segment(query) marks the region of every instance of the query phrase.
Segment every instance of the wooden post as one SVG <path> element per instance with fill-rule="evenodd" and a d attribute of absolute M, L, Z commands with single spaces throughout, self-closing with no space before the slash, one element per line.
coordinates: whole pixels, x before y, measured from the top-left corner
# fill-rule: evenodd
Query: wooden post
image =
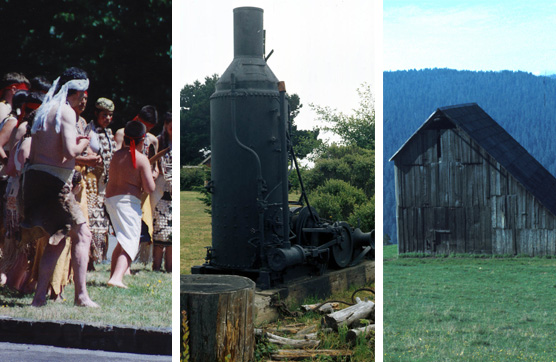
<path fill-rule="evenodd" d="M 235 361 L 249 361 L 253 359 L 255 342 L 254 331 L 254 305 L 255 283 L 248 278 L 230 275 L 219 275 L 198 274 L 194 275 L 180 275 L 180 310 L 186 310 L 189 333 L 189 360 L 194 362 Z"/>

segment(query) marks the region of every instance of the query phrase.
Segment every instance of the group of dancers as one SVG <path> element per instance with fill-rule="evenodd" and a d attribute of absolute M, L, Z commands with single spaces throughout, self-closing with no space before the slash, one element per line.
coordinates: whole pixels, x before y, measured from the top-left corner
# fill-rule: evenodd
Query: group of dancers
<path fill-rule="evenodd" d="M 89 80 L 86 71 L 74 67 L 67 70 L 51 84 L 44 76 L 29 80 L 21 73 L 6 73 L 0 81 L 0 199 L 1 206 L 0 241 L 0 283 L 24 293 L 35 293 L 32 306 L 44 306 L 48 299 L 60 299 L 64 287 L 72 278 L 75 285 L 75 305 L 98 307 L 87 294 L 86 273 L 95 269 L 95 264 L 106 260 L 110 234 L 114 234 L 117 242 L 111 257 L 111 271 L 107 286 L 127 288 L 123 281 L 134 259 L 152 263 L 153 270 L 164 270 L 171 272 L 171 239 L 172 121 L 170 111 L 163 115 L 163 130 L 158 137 L 148 132 L 159 123 L 157 109 L 149 105 L 142 107 L 136 117 L 114 133 L 110 129 L 115 109 L 114 101 L 104 97 L 96 99 L 93 119 L 88 123 L 81 115 L 87 107 Z"/>

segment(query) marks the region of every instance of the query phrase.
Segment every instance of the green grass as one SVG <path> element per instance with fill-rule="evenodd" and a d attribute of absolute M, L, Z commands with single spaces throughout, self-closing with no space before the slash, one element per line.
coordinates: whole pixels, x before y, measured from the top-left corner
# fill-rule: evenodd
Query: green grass
<path fill-rule="evenodd" d="M 396 245 L 384 248 L 383 284 L 384 296 L 384 361 L 555 361 L 556 345 L 553 338 L 556 324 L 556 259 L 514 257 L 500 258 L 454 257 L 428 258 L 397 258 Z"/>
<path fill-rule="evenodd" d="M 201 193 L 185 191 L 180 193 L 180 221 L 180 257 L 181 261 L 180 266 L 181 274 L 190 274 L 192 266 L 203 264 L 206 253 L 205 247 L 211 245 L 211 216 L 204 211 L 205 205 L 199 200 Z M 354 355 L 349 361 L 356 362 L 366 362 L 374 360 L 374 337 L 369 341 L 360 341 L 356 346 L 349 346 L 343 337 L 335 333 L 325 334 L 321 332 L 319 336 L 322 340 L 321 348 L 346 348 L 354 350 Z M 320 325 L 321 316 L 314 313 L 308 313 L 301 317 L 295 318 L 283 318 L 274 323 L 266 323 L 263 327 L 275 327 L 289 324 L 302 323 L 309 325 Z M 259 340 L 256 347 L 257 353 L 256 361 L 266 361 L 270 358 L 268 352 L 274 348 L 267 345 Z M 351 295 L 354 290 L 348 290 L 330 297 L 330 299 L 339 299 L 351 302 Z M 324 301 L 313 298 L 300 304 L 318 303 Z M 311 361 L 331 361 L 330 357 L 321 357 Z M 289 310 L 299 310 L 299 305 L 289 305 Z M 363 297 L 368 296 L 370 293 L 363 292 L 357 296 Z M 300 197 L 294 195 L 289 197 L 296 200 Z M 374 283 L 369 286 L 374 289 Z M 372 293 L 370 297 L 374 300 Z"/>
<path fill-rule="evenodd" d="M 108 288 L 105 283 L 109 278 L 109 265 L 96 265 L 96 271 L 87 273 L 87 288 L 92 300 L 99 304 L 101 308 L 87 308 L 74 306 L 74 287 L 72 283 L 66 287 L 63 293 L 65 299 L 62 303 L 49 301 L 46 306 L 39 308 L 31 307 L 32 295 L 22 296 L 11 291 L 6 287 L 0 287 L 0 316 L 38 320 L 69 320 L 101 325 L 123 325 L 141 327 L 170 327 L 172 322 L 171 309 L 171 273 L 152 272 L 149 267 L 134 263 L 131 268 L 133 275 L 124 277 L 124 281 L 130 289 Z"/>
<path fill-rule="evenodd" d="M 184 192 L 180 192 L 180 259 L 180 274 L 191 274 L 191 267 L 205 263 L 206 250 L 205 247 L 211 246 L 211 216 L 205 212 L 206 207 L 199 199 L 202 195 L 197 192 L 188 191 Z"/>

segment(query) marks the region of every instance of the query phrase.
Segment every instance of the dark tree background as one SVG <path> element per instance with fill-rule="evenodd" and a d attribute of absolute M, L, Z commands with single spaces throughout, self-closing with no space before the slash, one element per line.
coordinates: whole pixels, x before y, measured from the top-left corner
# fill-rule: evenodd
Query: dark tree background
<path fill-rule="evenodd" d="M 204 83 L 196 81 L 192 84 L 185 85 L 180 92 L 180 129 L 181 133 L 180 140 L 180 161 L 181 165 L 195 165 L 202 161 L 204 156 L 201 150 L 210 150 L 210 97 L 215 91 L 215 85 L 219 78 L 217 74 L 214 75 L 205 77 Z"/>
<path fill-rule="evenodd" d="M 90 121 L 96 99 L 101 96 L 110 98 L 116 103 L 113 128 L 119 128 L 135 116 L 143 105 L 151 104 L 157 107 L 160 115 L 171 109 L 171 13 L 171 0 L 118 0 L 102 1 L 80 0 L 0 0 L 0 20 L 3 31 L 1 50 L 0 73 L 13 72 L 23 72 L 29 79 L 37 75 L 45 75 L 51 82 L 68 67 L 77 66 L 87 71 L 90 79 L 89 104 L 84 115 Z"/>

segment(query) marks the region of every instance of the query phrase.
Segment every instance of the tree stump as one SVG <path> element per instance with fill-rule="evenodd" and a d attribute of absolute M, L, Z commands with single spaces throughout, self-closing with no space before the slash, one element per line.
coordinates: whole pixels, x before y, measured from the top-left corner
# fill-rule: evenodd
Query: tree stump
<path fill-rule="evenodd" d="M 255 342 L 254 329 L 254 305 L 255 283 L 248 278 L 230 275 L 194 274 L 196 275 L 181 275 L 180 286 L 180 310 L 186 310 L 189 333 L 189 360 L 194 362 L 235 361 L 249 361 L 253 359 Z"/>

